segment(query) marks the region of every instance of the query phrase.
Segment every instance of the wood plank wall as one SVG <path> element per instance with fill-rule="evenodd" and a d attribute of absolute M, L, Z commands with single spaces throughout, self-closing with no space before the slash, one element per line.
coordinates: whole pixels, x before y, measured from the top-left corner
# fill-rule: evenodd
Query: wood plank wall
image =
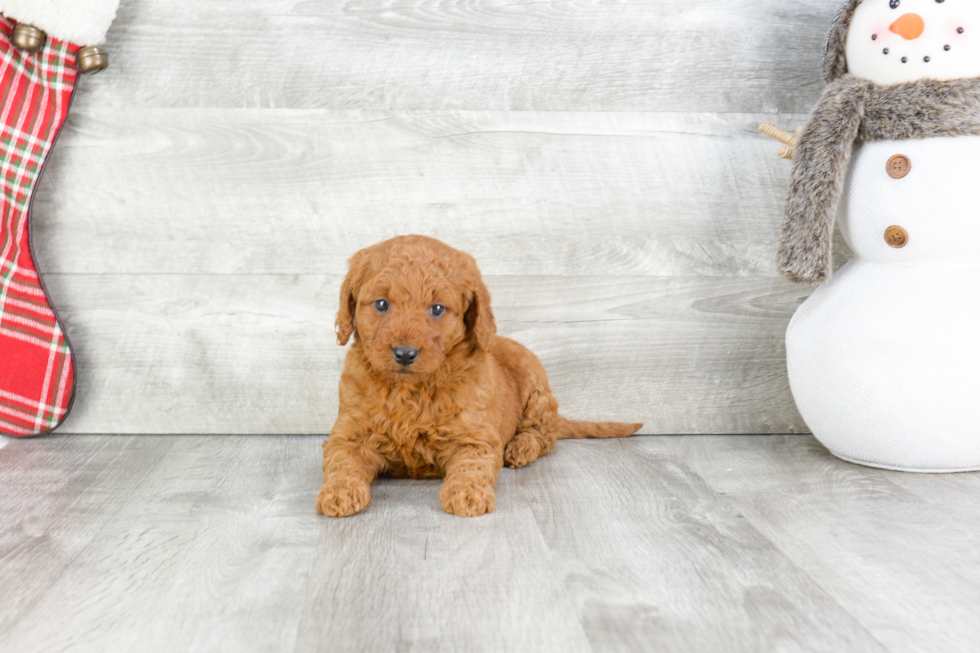
<path fill-rule="evenodd" d="M 400 233 L 427 233 L 474 254 L 488 279 L 501 332 L 528 344 L 543 359 L 565 413 L 574 417 L 644 421 L 643 433 L 787 433 L 805 431 L 785 379 L 783 335 L 788 319 L 810 290 L 780 280 L 772 258 L 790 166 L 754 127 L 767 118 L 790 128 L 802 122 L 821 90 L 822 38 L 841 0 L 558 1 L 517 3 L 501 0 L 124 0 L 108 38 L 111 68 L 83 82 L 36 195 L 33 228 L 38 263 L 76 351 L 79 381 L 74 409 L 62 431 L 85 433 L 325 433 L 337 414 L 336 386 L 344 350 L 336 345 L 332 327 L 345 260 L 363 246 Z"/>

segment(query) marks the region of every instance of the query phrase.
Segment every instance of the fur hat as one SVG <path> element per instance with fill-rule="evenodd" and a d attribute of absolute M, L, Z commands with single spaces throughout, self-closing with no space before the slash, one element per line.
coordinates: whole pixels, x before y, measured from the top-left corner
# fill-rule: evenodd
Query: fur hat
<path fill-rule="evenodd" d="M 838 12 L 825 40 L 824 49 L 823 67 L 825 76 L 827 82 L 832 82 L 847 73 L 845 50 L 847 33 L 856 8 L 863 0 L 849 0 Z"/>

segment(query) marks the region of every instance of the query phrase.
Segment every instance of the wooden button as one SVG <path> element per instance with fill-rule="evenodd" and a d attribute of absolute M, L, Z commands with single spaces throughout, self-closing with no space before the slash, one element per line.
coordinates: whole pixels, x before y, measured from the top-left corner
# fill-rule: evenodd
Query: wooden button
<path fill-rule="evenodd" d="M 904 155 L 899 154 L 891 157 L 886 164 L 886 169 L 889 176 L 895 179 L 899 179 L 904 177 L 910 172 L 911 166 L 910 160 Z"/>
<path fill-rule="evenodd" d="M 899 226 L 889 226 L 884 233 L 884 238 L 887 244 L 895 249 L 902 248 L 907 244 L 909 237 L 906 230 Z"/>

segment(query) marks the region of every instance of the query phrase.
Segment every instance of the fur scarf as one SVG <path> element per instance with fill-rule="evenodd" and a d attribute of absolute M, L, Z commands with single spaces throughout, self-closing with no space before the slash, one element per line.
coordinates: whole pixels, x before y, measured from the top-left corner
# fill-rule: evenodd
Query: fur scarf
<path fill-rule="evenodd" d="M 805 126 L 795 153 L 791 182 L 777 255 L 778 271 L 794 282 L 815 283 L 830 279 L 832 269 L 831 246 L 836 213 L 854 144 L 867 141 L 916 139 L 965 135 L 980 135 L 980 78 L 939 81 L 927 79 L 887 86 L 882 86 L 843 73 L 828 85 Z"/>

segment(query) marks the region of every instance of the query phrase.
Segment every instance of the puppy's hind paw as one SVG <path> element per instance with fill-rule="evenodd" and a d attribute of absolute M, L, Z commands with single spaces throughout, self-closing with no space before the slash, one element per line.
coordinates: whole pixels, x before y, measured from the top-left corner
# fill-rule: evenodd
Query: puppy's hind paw
<path fill-rule="evenodd" d="M 506 466 L 512 468 L 520 468 L 529 464 L 537 459 L 541 455 L 539 442 L 533 437 L 522 433 L 517 435 L 509 442 L 505 448 L 503 456 L 503 460 Z"/>
<path fill-rule="evenodd" d="M 443 483 L 440 493 L 441 504 L 446 512 L 463 517 L 474 517 L 493 512 L 495 508 L 495 495 L 492 487 L 470 484 L 463 481 L 456 481 L 450 480 Z"/>
<path fill-rule="evenodd" d="M 371 503 L 370 486 L 358 482 L 328 481 L 319 492 L 316 503 L 318 512 L 328 517 L 343 517 L 353 515 L 365 509 Z"/>

